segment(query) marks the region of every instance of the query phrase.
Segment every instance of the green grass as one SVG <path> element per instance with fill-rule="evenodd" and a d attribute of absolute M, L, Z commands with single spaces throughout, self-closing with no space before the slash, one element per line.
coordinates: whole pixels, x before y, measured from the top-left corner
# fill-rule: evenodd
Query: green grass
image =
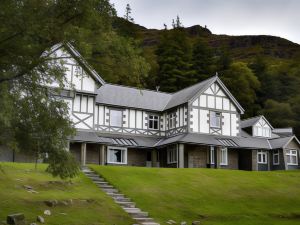
<path fill-rule="evenodd" d="M 148 211 L 152 217 L 162 224 L 165 224 L 170 218 L 178 222 L 183 221 L 187 221 L 189 225 L 193 220 L 199 220 L 206 225 L 271 225 L 278 224 L 283 225 L 300 224 L 300 171 L 249 172 L 245 171 L 202 169 L 178 169 L 150 168 L 95 166 L 93 164 L 92 168 L 136 202 L 138 207 L 141 207 L 144 211 Z"/>
<path fill-rule="evenodd" d="M 0 163 L 0 167 L 4 170 L 0 172 L 0 222 L 5 221 L 7 215 L 15 213 L 24 213 L 28 224 L 36 220 L 37 215 L 41 215 L 45 218 L 46 224 L 57 225 L 98 225 L 102 224 L 109 225 L 115 224 L 120 225 L 126 225 L 135 223 L 125 212 L 98 188 L 93 184 L 91 180 L 82 174 L 78 178 L 72 179 L 72 183 L 64 182 L 49 183 L 49 181 L 61 181 L 60 179 L 56 179 L 44 171 L 47 165 L 39 164 L 37 172 L 34 169 L 34 164 L 6 163 Z M 69 206 L 65 206 L 47 207 L 43 201 L 48 200 L 55 200 L 73 200 L 73 204 Z M 35 194 L 27 192 L 22 185 L 31 185 L 38 193 Z M 49 209 L 53 212 L 51 216 L 43 215 L 44 210 Z"/>

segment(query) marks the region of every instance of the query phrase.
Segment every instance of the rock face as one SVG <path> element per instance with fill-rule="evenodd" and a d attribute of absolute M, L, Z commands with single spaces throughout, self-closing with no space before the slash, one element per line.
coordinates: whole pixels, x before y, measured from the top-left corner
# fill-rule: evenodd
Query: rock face
<path fill-rule="evenodd" d="M 16 214 L 12 214 L 7 216 L 7 224 L 12 225 L 25 225 L 25 218 L 24 214 L 20 213 Z"/>

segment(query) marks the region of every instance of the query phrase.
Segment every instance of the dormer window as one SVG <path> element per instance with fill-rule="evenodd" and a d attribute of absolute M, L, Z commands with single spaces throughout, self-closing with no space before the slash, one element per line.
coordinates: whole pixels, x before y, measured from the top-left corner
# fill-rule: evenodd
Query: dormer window
<path fill-rule="evenodd" d="M 254 126 L 253 129 L 253 136 L 264 137 L 271 137 L 271 129 L 268 127 Z"/>
<path fill-rule="evenodd" d="M 220 112 L 210 111 L 210 127 L 215 128 L 221 128 L 221 114 Z"/>

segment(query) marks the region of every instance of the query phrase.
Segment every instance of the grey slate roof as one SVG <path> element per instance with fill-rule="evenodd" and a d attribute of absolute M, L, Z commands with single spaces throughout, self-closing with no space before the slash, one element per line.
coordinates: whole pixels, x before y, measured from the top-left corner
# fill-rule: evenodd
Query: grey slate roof
<path fill-rule="evenodd" d="M 107 83 L 101 86 L 97 91 L 96 102 L 100 104 L 106 104 L 116 106 L 144 109 L 152 111 L 162 111 L 170 109 L 176 106 L 181 105 L 190 101 L 194 96 L 203 92 L 213 83 L 217 80 L 222 87 L 231 99 L 240 110 L 243 113 L 244 110 L 230 93 L 218 77 L 217 75 L 213 77 L 179 91 L 174 93 L 167 93 L 129 87 L 119 85 L 109 84 Z"/>
<path fill-rule="evenodd" d="M 217 79 L 217 75 L 213 77 L 208 79 L 194 85 L 181 90 L 172 94 L 172 97 L 166 106 L 165 109 L 169 109 L 176 106 L 180 105 L 186 102 L 187 102 L 199 92 L 204 91 Z"/>
<path fill-rule="evenodd" d="M 272 149 L 282 148 L 286 146 L 284 145 L 287 145 L 292 139 L 296 138 L 294 135 L 293 136 L 285 137 L 278 138 L 272 139 L 269 140 L 269 141 L 271 145 Z M 297 139 L 295 140 L 299 141 Z"/>
<path fill-rule="evenodd" d="M 153 111 L 163 111 L 165 107 L 173 95 L 161 92 L 147 90 L 143 90 L 136 88 L 128 87 L 117 85 L 109 84 L 105 84 L 98 89 L 97 92 L 96 102 L 98 103 L 119 106 L 134 108 L 145 109 Z"/>
<path fill-rule="evenodd" d="M 241 128 L 243 128 L 250 127 L 254 125 L 260 120 L 261 116 L 258 116 L 254 117 L 247 119 L 241 121 Z"/>
<path fill-rule="evenodd" d="M 137 136 L 133 136 L 129 135 L 101 133 L 102 134 L 98 133 L 99 137 L 107 142 L 111 145 L 123 146 L 130 147 L 148 148 L 152 148 L 161 138 L 157 137 L 153 137 Z M 132 141 L 136 144 L 122 144 L 119 140 L 123 141 L 122 140 L 122 139 L 128 142 L 128 140 L 132 142 Z M 116 143 L 116 139 L 118 139 L 117 142 Z"/>
<path fill-rule="evenodd" d="M 162 147 L 162 146 L 174 143 L 199 144 L 208 145 L 221 146 L 225 146 L 230 147 L 226 145 L 219 141 L 219 139 L 231 140 L 238 146 L 230 146 L 231 147 L 240 148 L 250 149 L 254 148 L 263 149 L 270 149 L 270 146 L 267 139 L 262 138 L 246 137 L 248 138 L 242 137 L 233 137 L 217 135 L 198 134 L 194 133 L 187 133 L 160 140 L 158 143 L 156 143 L 155 147 Z"/>
<path fill-rule="evenodd" d="M 75 136 L 71 137 L 70 136 L 70 141 L 81 142 L 99 143 L 108 143 L 104 138 L 103 140 L 100 136 L 99 138 L 95 132 L 81 131 L 77 131 Z"/>

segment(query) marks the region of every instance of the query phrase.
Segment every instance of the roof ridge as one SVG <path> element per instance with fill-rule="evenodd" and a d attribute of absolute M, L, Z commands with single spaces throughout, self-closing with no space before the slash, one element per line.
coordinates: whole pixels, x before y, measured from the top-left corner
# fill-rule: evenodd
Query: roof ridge
<path fill-rule="evenodd" d="M 252 119 L 264 116 L 262 115 L 258 115 L 256 116 L 255 116 L 241 120 L 241 122 L 242 122 Z"/>
<path fill-rule="evenodd" d="M 153 90 L 144 88 L 140 89 L 137 87 L 130 86 L 117 84 L 109 83 L 107 82 L 102 86 L 109 85 L 121 87 L 133 89 L 139 90 L 142 91 L 140 90 L 148 91 L 156 93 L 160 93 L 165 94 L 172 95 L 173 93 L 166 92 Z"/>
<path fill-rule="evenodd" d="M 173 94 L 180 92 L 184 90 L 195 86 L 205 82 L 211 79 L 215 78 L 215 79 L 219 77 L 216 75 L 213 76 L 208 78 L 202 81 L 196 83 L 190 86 L 188 86 L 182 89 L 175 92 L 170 93 Z"/>

